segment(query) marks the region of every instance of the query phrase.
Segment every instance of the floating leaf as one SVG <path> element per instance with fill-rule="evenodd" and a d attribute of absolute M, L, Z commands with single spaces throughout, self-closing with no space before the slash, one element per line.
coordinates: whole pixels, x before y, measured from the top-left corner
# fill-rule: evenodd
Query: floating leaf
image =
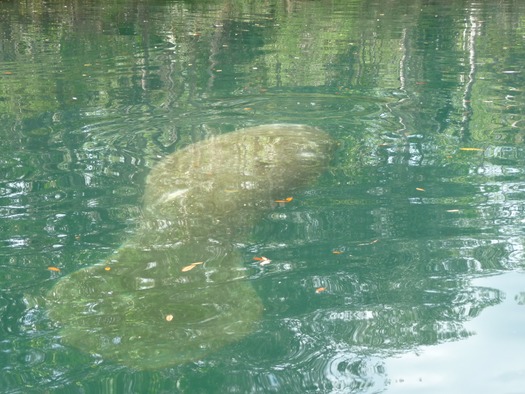
<path fill-rule="evenodd" d="M 260 265 L 263 266 L 271 263 L 271 260 L 264 256 L 260 256 L 262 257 L 254 257 L 253 259 L 260 262 Z"/>
<path fill-rule="evenodd" d="M 198 265 L 203 264 L 203 262 L 195 262 L 186 266 L 181 269 L 182 272 L 186 272 L 191 270 L 197 266 Z"/>
<path fill-rule="evenodd" d="M 418 191 L 425 191 L 425 189 L 423 188 L 419 188 L 419 187 L 415 189 Z"/>
<path fill-rule="evenodd" d="M 287 203 L 292 201 L 293 199 L 293 197 L 287 197 L 287 198 L 275 200 L 275 202 L 280 203 Z"/>
<path fill-rule="evenodd" d="M 60 272 L 60 269 L 57 267 L 53 266 L 49 266 L 47 269 L 54 272 Z"/>
<path fill-rule="evenodd" d="M 110 271 L 111 269 L 111 267 L 107 266 L 103 269 L 106 271 Z"/>
<path fill-rule="evenodd" d="M 337 255 L 345 253 L 343 252 L 345 251 L 338 250 L 333 250 L 332 253 Z"/>
<path fill-rule="evenodd" d="M 480 151 L 484 150 L 480 148 L 468 147 L 461 147 L 463 148 L 459 148 L 459 150 L 464 151 Z"/>
<path fill-rule="evenodd" d="M 173 320 L 173 315 L 171 314 L 169 314 L 165 316 L 165 320 L 169 322 Z"/>
<path fill-rule="evenodd" d="M 445 212 L 448 212 L 452 213 L 455 212 L 460 212 L 460 210 L 458 209 L 450 209 Z"/>
<path fill-rule="evenodd" d="M 318 294 L 327 290 L 326 289 L 325 287 L 320 287 L 318 288 L 314 291 Z"/>

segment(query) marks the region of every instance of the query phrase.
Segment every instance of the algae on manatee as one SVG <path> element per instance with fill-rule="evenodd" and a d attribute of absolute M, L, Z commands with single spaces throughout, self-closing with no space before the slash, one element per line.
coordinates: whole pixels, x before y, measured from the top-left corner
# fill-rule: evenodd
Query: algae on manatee
<path fill-rule="evenodd" d="M 275 206 L 274 201 L 314 181 L 327 167 L 333 146 L 333 140 L 322 130 L 302 125 L 274 124 L 243 129 L 193 144 L 164 158 L 151 171 L 147 179 L 141 225 L 134 235 L 104 262 L 82 269 L 60 279 L 47 295 L 47 307 L 51 318 L 57 322 L 64 342 L 88 352 L 136 369 L 160 368 L 201 359 L 212 352 L 247 335 L 255 329 L 262 313 L 262 302 L 249 281 L 245 277 L 242 256 L 235 244 L 246 240 L 246 235 L 261 216 Z M 204 262 L 191 270 L 183 272 L 182 267 L 195 262 Z"/>

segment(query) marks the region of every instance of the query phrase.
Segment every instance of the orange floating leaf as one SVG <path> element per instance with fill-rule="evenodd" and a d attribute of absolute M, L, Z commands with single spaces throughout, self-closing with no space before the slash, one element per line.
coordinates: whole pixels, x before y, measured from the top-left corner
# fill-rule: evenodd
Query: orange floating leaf
<path fill-rule="evenodd" d="M 292 201 L 293 199 L 293 197 L 287 197 L 287 198 L 275 200 L 275 202 L 280 203 L 287 203 Z"/>
<path fill-rule="evenodd" d="M 49 266 L 47 269 L 54 272 L 60 272 L 60 269 L 57 267 L 53 266 Z"/>
<path fill-rule="evenodd" d="M 318 288 L 314 291 L 318 294 L 327 290 L 326 289 L 325 287 L 320 287 Z"/>
<path fill-rule="evenodd" d="M 195 262 L 186 266 L 181 269 L 182 272 L 186 272 L 191 270 L 197 266 L 198 265 L 203 264 L 203 262 Z"/>
<path fill-rule="evenodd" d="M 271 260 L 264 256 L 260 256 L 262 257 L 254 257 L 253 260 L 259 261 L 261 266 L 266 265 L 271 263 Z"/>

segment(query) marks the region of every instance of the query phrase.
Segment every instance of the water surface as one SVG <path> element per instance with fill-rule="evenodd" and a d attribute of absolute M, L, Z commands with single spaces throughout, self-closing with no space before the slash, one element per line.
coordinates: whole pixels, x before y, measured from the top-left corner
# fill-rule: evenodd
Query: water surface
<path fill-rule="evenodd" d="M 524 199 L 525 138 L 523 112 L 524 4 L 518 0 L 441 2 L 325 1 L 243 0 L 136 2 L 65 1 L 0 3 L 0 303 L 0 387 L 7 393 L 48 392 L 109 392 L 198 393 L 253 392 L 320 393 L 435 392 L 520 392 L 525 382 L 525 370 L 519 360 L 525 337 L 523 321 Z M 236 249 L 241 253 L 248 281 L 264 304 L 261 320 L 253 333 L 195 362 L 139 372 L 97 354 L 86 353 L 61 341 L 60 328 L 46 315 L 44 297 L 61 277 L 106 259 L 140 227 L 142 197 L 148 172 L 166 155 L 205 138 L 267 123 L 300 123 L 326 130 L 339 144 L 331 168 L 318 180 L 257 220 Z M 261 255 L 272 261 L 261 266 Z"/>

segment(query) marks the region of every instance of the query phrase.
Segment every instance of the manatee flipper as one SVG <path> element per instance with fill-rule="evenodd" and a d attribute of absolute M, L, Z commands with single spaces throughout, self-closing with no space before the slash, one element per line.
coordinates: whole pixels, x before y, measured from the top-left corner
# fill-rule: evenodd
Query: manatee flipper
<path fill-rule="evenodd" d="M 256 328 L 262 314 L 262 302 L 246 276 L 242 256 L 235 243 L 246 241 L 246 235 L 260 217 L 274 206 L 274 200 L 314 181 L 327 166 L 333 143 L 326 133 L 311 127 L 299 125 L 267 125 L 240 130 L 191 145 L 166 157 L 153 168 L 146 182 L 142 223 L 134 235 L 103 263 L 82 269 L 60 279 L 47 295 L 48 315 L 59 324 L 63 341 L 88 352 L 136 369 L 154 369 L 201 359 L 208 354 L 247 335 Z M 193 263 L 199 263 L 189 270 L 182 269 Z"/>

